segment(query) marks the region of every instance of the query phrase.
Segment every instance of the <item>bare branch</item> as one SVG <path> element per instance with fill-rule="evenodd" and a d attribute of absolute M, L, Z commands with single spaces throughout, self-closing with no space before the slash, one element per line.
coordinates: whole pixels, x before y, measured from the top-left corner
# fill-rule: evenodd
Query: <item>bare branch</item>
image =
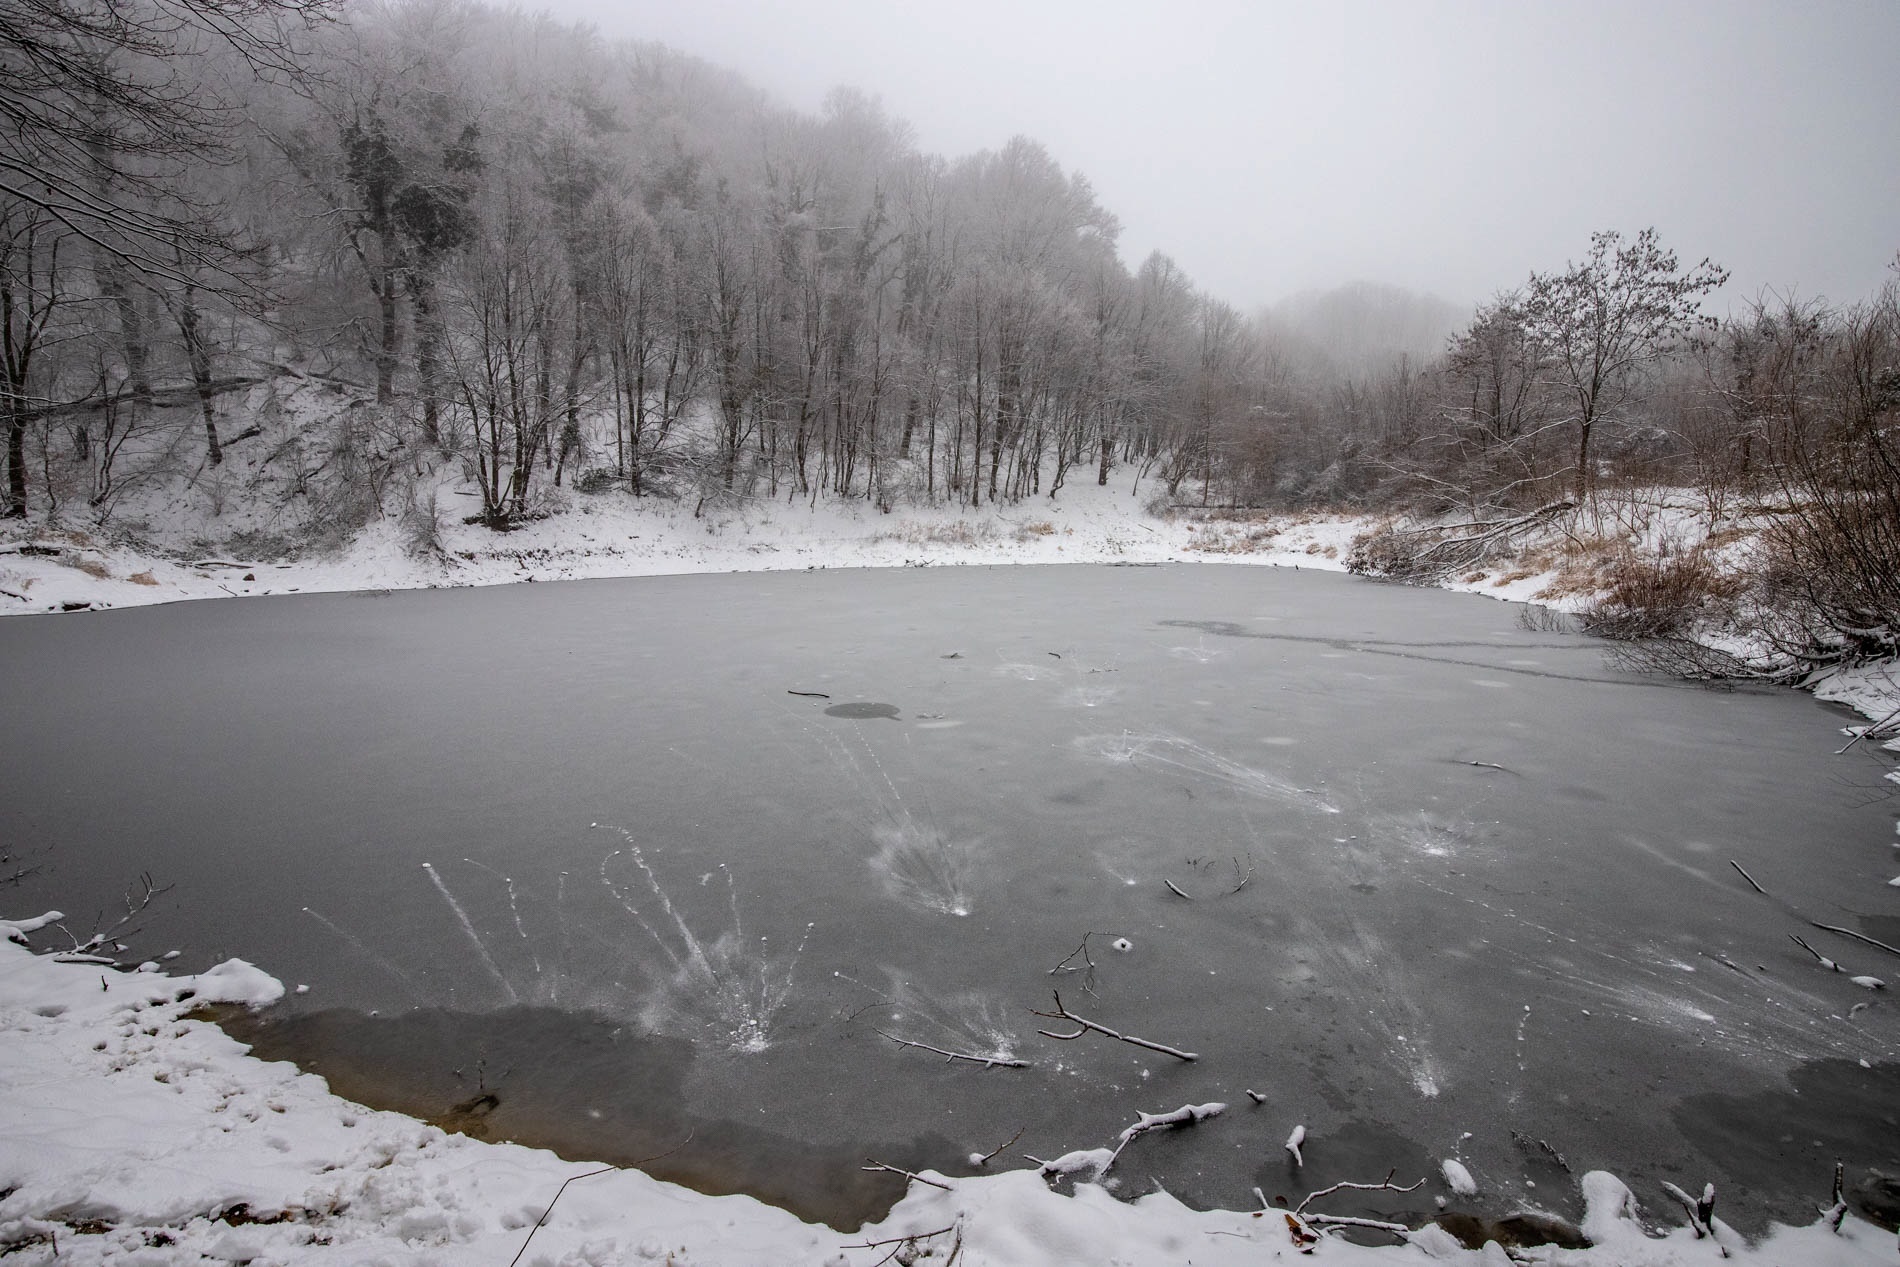
<path fill-rule="evenodd" d="M 1308 1205 L 1315 1200 L 1341 1190 L 1411 1192 L 1423 1185 L 1424 1177 L 1410 1185 L 1395 1185 L 1392 1180 L 1395 1170 L 1389 1172 L 1386 1180 L 1375 1184 L 1343 1181 L 1326 1188 L 1311 1193 L 1295 1208 L 1294 1213 L 1304 1215 Z"/>
<path fill-rule="evenodd" d="M 947 1191 L 952 1190 L 949 1184 L 926 1178 L 904 1169 L 888 1165 L 867 1157 L 867 1165 L 860 1167 L 861 1170 L 871 1172 L 886 1172 L 902 1175 L 908 1179 Z"/>
<path fill-rule="evenodd" d="M 972 1164 L 979 1167 L 987 1166 L 988 1162 L 1018 1141 L 1026 1130 L 1026 1126 L 1020 1129 L 1005 1143 L 987 1153 L 972 1156 Z"/>
<path fill-rule="evenodd" d="M 1896 955 L 1900 955 L 1900 949 L 1884 942 L 1843 927 L 1828 925 L 1817 922 L 1810 921 L 1813 927 L 1843 935 L 1887 951 Z"/>
<path fill-rule="evenodd" d="M 1031 1011 L 1035 1015 L 1052 1019 L 1063 1019 L 1080 1026 L 1076 1033 L 1065 1035 L 1045 1030 L 1037 1031 L 1045 1036 L 1062 1041 L 1073 1041 L 1092 1031 L 1109 1038 L 1191 1062 L 1199 1058 L 1197 1054 L 1125 1034 L 1072 1013 L 1062 1006 L 1058 991 L 1055 996 L 1056 1012 Z"/>
<path fill-rule="evenodd" d="M 875 1032 L 902 1047 L 918 1048 L 946 1057 L 946 1064 L 960 1060 L 980 1064 L 986 1067 L 999 1067 L 1022 1068 L 1029 1067 L 1028 1062 L 1013 1058 L 980 1055 L 950 1051 L 925 1043 L 902 1039 L 873 1026 Z"/>

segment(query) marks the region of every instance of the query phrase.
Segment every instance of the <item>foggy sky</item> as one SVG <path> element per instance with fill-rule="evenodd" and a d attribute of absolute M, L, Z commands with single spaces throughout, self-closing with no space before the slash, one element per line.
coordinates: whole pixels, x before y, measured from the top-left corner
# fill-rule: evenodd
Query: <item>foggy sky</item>
<path fill-rule="evenodd" d="M 1900 243 L 1900 3 L 1472 3 L 1287 4 L 1225 0 L 1129 3 L 1063 0 L 552 0 L 556 17 L 593 22 L 606 34 L 655 39 L 738 71 L 791 106 L 815 111 L 831 86 L 858 86 L 913 127 L 919 148 L 952 156 L 998 147 L 1019 132 L 1042 142 L 1065 169 L 1084 173 L 1123 226 L 1122 251 L 1131 266 L 1157 247 L 1173 256 L 1204 290 L 1245 307 L 1359 278 L 1390 282 L 1466 304 L 1584 255 L 1592 229 L 1654 227 L 1688 265 L 1707 255 L 1732 269 L 1728 300 L 1771 288 L 1852 302 L 1878 288 Z"/>

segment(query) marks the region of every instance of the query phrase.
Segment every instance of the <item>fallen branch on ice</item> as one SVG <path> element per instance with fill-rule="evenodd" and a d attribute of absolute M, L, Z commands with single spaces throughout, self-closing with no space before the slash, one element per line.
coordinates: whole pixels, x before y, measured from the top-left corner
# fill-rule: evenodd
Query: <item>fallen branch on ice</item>
<path fill-rule="evenodd" d="M 1061 1041 L 1073 1041 L 1092 1031 L 1109 1038 L 1191 1062 L 1199 1058 L 1197 1054 L 1125 1034 L 1072 1013 L 1060 1001 L 1059 992 L 1054 993 L 1056 1012 L 1043 1012 L 1032 1010 L 1032 1014 L 1046 1018 L 1066 1020 L 1080 1027 L 1075 1034 L 1060 1034 L 1045 1030 L 1038 1030 L 1042 1035 Z"/>
<path fill-rule="evenodd" d="M 1151 1131 L 1196 1123 L 1224 1112 L 1228 1106 L 1220 1101 L 1196 1105 L 1184 1105 L 1175 1110 L 1160 1114 L 1140 1113 L 1136 1122 L 1119 1133 L 1115 1147 L 1077 1150 L 1046 1160 L 1027 1154 L 1027 1159 L 1036 1164 L 1042 1177 L 1046 1180 L 1087 1170 L 1091 1172 L 1090 1179 L 1099 1181 L 1133 1140 Z"/>
<path fill-rule="evenodd" d="M 1810 921 L 1812 926 L 1821 930 L 1833 932 L 1855 939 L 1900 956 L 1900 949 L 1882 941 L 1843 927 L 1828 925 Z"/>
<path fill-rule="evenodd" d="M 1768 897 L 1767 892 L 1737 861 L 1730 859 L 1730 865 L 1759 893 Z"/>
<path fill-rule="evenodd" d="M 1843 748 L 1836 751 L 1834 755 L 1841 755 L 1845 753 L 1861 740 L 1875 735 L 1897 719 L 1900 719 L 1900 708 L 1897 708 L 1880 721 L 1871 726 L 1860 728 Z"/>
<path fill-rule="evenodd" d="M 958 1060 L 981 1064 L 987 1067 L 999 1067 L 1022 1068 L 1028 1067 L 1028 1062 L 1019 1059 L 957 1052 L 944 1049 L 925 1043 L 900 1038 L 873 1026 L 875 1032 L 902 1047 L 918 1048 L 946 1057 L 946 1063 L 952 1063 Z"/>
<path fill-rule="evenodd" d="M 1227 890 L 1226 897 L 1240 892 L 1251 881 L 1254 871 L 1253 860 L 1250 855 L 1247 866 L 1243 869 L 1237 857 L 1232 860 L 1237 881 L 1231 889 Z M 1163 878 L 1163 884 L 1177 896 L 1187 900 L 1195 900 L 1192 896 L 1169 879 Z"/>
<path fill-rule="evenodd" d="M 1209 1102 L 1198 1105 L 1186 1105 L 1165 1114 L 1140 1114 L 1137 1122 L 1122 1131 L 1108 1164 L 1101 1167 L 1104 1172 L 1132 1140 L 1150 1131 L 1196 1123 L 1224 1112 L 1228 1106 L 1221 1102 Z"/>
<path fill-rule="evenodd" d="M 1025 1153 L 1026 1159 L 1038 1165 L 1040 1174 L 1045 1180 L 1090 1169 L 1097 1179 L 1114 1160 L 1115 1152 L 1107 1148 L 1097 1148 L 1084 1150 L 1075 1150 L 1048 1161 Z"/>
<path fill-rule="evenodd" d="M 1301 1150 L 1307 1134 L 1305 1126 L 1301 1123 L 1293 1129 L 1284 1145 L 1285 1149 L 1290 1153 L 1296 1166 L 1303 1166 L 1303 1156 Z"/>
<path fill-rule="evenodd" d="M 1411 1192 L 1423 1185 L 1423 1178 L 1410 1185 L 1397 1185 L 1391 1181 L 1396 1170 L 1389 1172 L 1385 1181 L 1373 1184 L 1343 1181 L 1309 1194 L 1293 1211 L 1297 1215 L 1305 1216 L 1307 1206 L 1316 1200 L 1342 1190 Z"/>
<path fill-rule="evenodd" d="M 1790 938 L 1816 959 L 1825 969 L 1838 973 L 1846 974 L 1846 969 L 1836 962 L 1822 955 L 1803 939 L 1797 935 L 1789 934 Z M 1870 975 L 1857 975 L 1847 974 L 1853 983 L 1868 989 L 1883 989 L 1887 986 L 1884 980 Z"/>
<path fill-rule="evenodd" d="M 1311 1252 L 1311 1246 L 1326 1236 L 1329 1228 L 1349 1227 L 1382 1231 L 1409 1241 L 1413 1230 L 1402 1223 L 1351 1216 L 1343 1216 L 1307 1211 L 1307 1207 L 1315 1200 L 1342 1190 L 1412 1192 L 1425 1183 L 1423 1178 L 1410 1185 L 1398 1185 L 1392 1182 L 1392 1171 L 1385 1180 L 1377 1185 L 1345 1181 L 1311 1193 L 1292 1211 L 1283 1211 L 1295 1246 L 1303 1252 Z M 1253 1191 L 1263 1210 L 1272 1209 L 1261 1189 L 1256 1187 Z M 1304 1127 L 1295 1130 L 1296 1137 L 1304 1138 Z M 1296 1146 L 1291 1138 L 1288 1144 L 1290 1150 Z"/>

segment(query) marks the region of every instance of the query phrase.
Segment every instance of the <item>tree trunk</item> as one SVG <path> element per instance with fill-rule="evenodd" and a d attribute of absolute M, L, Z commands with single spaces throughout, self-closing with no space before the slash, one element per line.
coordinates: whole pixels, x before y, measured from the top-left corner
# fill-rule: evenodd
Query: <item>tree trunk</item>
<path fill-rule="evenodd" d="M 7 435 L 8 503 L 2 518 L 25 518 L 27 514 L 26 470 L 24 453 L 25 421 L 15 401 L 10 403 Z"/>

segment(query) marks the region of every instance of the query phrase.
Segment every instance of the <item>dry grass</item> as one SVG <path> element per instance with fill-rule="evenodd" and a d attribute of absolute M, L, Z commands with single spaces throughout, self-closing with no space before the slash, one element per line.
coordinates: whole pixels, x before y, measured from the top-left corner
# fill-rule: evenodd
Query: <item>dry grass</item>
<path fill-rule="evenodd" d="M 110 569 L 103 563 L 97 560 L 83 559 L 69 561 L 62 557 L 59 561 L 96 579 L 102 580 L 111 579 Z"/>
<path fill-rule="evenodd" d="M 1014 533 L 1014 539 L 1019 542 L 1028 542 L 1037 537 L 1054 535 L 1056 530 L 1054 524 L 1048 521 L 1041 521 L 1023 525 L 1017 528 Z"/>
<path fill-rule="evenodd" d="M 1641 554 L 1626 546 L 1606 570 L 1599 598 L 1580 615 L 1585 631 L 1613 639 L 1632 640 L 1667 638 L 1689 632 L 1700 619 L 1739 595 L 1744 586 L 1742 580 L 1721 570 L 1705 542 L 1688 548 L 1670 548 L 1667 544 L 1657 555 Z"/>
<path fill-rule="evenodd" d="M 151 571 L 147 570 L 129 575 L 127 580 L 131 583 L 143 586 L 154 587 L 159 584 Z"/>
<path fill-rule="evenodd" d="M 915 545 L 935 544 L 973 546 L 988 543 L 997 537 L 997 528 L 994 522 L 986 520 L 959 520 L 943 523 L 911 523 L 894 532 L 881 535 L 874 540 L 897 541 Z"/>
<path fill-rule="evenodd" d="M 1229 520 L 1218 523 L 1190 524 L 1190 538 L 1184 549 L 1198 553 L 1226 555 L 1241 555 L 1258 553 L 1269 549 L 1280 532 L 1280 527 L 1261 524 L 1250 527 L 1246 526 L 1254 520 Z"/>

